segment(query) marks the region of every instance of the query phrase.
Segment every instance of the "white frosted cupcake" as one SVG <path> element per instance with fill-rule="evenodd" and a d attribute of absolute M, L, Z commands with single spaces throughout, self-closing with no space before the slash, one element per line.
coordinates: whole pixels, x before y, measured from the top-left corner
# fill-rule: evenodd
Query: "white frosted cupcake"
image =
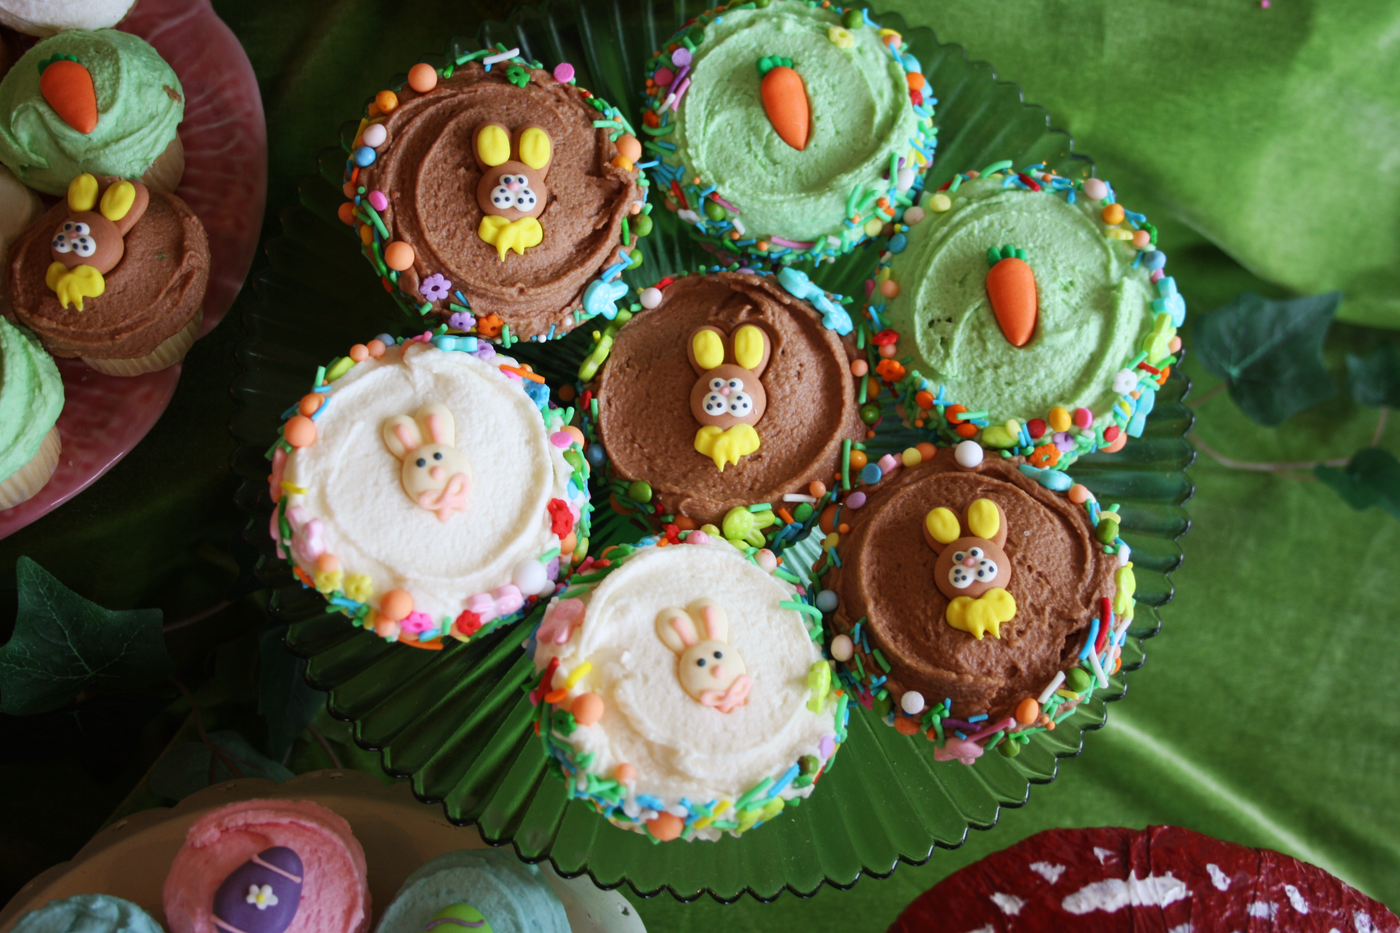
<path fill-rule="evenodd" d="M 771 553 L 760 551 L 751 558 L 726 542 L 692 530 L 683 544 L 611 549 L 602 560 L 581 565 L 577 583 L 553 599 L 536 634 L 535 662 L 543 677 L 533 699 L 543 701 L 541 734 L 573 797 L 585 798 L 615 825 L 664 841 L 676 838 L 718 840 L 724 831 L 737 835 L 773 818 L 808 795 L 845 735 L 846 696 L 833 690 L 830 669 L 819 648 L 820 615 L 774 565 Z"/>
<path fill-rule="evenodd" d="M 562 562 L 585 552 L 588 530 L 587 467 L 577 429 L 567 427 L 567 412 L 548 406 L 548 390 L 533 372 L 474 338 L 441 335 L 428 342 L 421 337 L 396 345 L 388 336 L 358 346 L 317 373 L 313 391 L 288 411 L 282 439 L 272 449 L 271 495 L 277 504 L 270 531 L 304 583 L 321 591 L 335 607 L 386 639 L 437 648 L 445 635 L 463 640 L 520 618 L 538 598 L 553 593 Z"/>

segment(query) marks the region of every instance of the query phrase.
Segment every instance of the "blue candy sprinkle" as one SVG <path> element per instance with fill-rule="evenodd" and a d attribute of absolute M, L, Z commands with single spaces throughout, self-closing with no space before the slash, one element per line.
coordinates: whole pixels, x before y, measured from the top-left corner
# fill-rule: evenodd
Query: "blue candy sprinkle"
<path fill-rule="evenodd" d="M 373 148 L 366 146 L 362 146 L 355 150 L 353 154 L 353 160 L 356 165 L 360 167 L 366 167 L 372 165 L 378 156 Z"/>

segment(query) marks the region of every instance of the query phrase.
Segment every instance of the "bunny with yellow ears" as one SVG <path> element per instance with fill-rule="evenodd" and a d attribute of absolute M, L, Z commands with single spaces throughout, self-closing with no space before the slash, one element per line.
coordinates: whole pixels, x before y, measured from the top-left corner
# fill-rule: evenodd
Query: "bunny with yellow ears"
<path fill-rule="evenodd" d="M 549 193 L 545 180 L 552 158 L 552 144 L 549 134 L 539 126 L 525 124 L 512 133 L 500 123 L 484 123 L 473 133 L 473 152 L 482 174 L 477 187 L 477 203 L 484 213 L 477 233 L 480 239 L 496 247 L 500 260 L 504 262 L 508 251 L 513 250 L 520 255 L 543 241 L 543 228 L 537 219 L 546 207 Z"/>
<path fill-rule="evenodd" d="M 465 510 L 474 475 L 472 464 L 465 454 L 455 448 L 455 420 L 451 412 L 442 404 L 430 403 L 421 407 L 412 417 L 401 415 L 389 419 L 383 424 L 382 435 L 387 448 L 402 464 L 401 481 L 406 494 L 422 508 L 435 512 L 440 521 L 447 521 L 453 512 Z M 425 436 L 431 440 L 425 444 Z"/>
<path fill-rule="evenodd" d="M 1005 512 L 989 498 L 978 498 L 967 507 L 961 520 L 947 507 L 937 507 L 926 514 L 923 529 L 924 541 L 939 555 L 934 572 L 935 586 L 950 600 L 944 619 L 952 627 L 973 635 L 980 641 L 986 632 L 999 639 L 1001 624 L 1014 618 L 1016 611 L 1015 598 L 1004 588 L 1011 580 L 1011 563 L 1004 550 L 1008 532 Z"/>
<path fill-rule="evenodd" d="M 728 462 L 738 463 L 741 458 L 759 450 L 760 439 L 753 426 L 763 417 L 767 407 L 766 391 L 760 379 L 770 360 L 772 351 L 771 341 L 763 329 L 753 324 L 740 324 L 730 335 L 712 325 L 701 326 L 691 335 L 687 348 L 690 363 L 699 377 L 692 390 L 690 400 L 692 413 L 701 426 L 695 438 L 695 450 L 713 459 L 721 473 Z"/>
<path fill-rule="evenodd" d="M 672 607 L 664 609 L 656 617 L 656 632 L 663 643 L 678 656 L 677 677 L 686 693 L 703 704 L 726 714 L 747 703 L 752 684 L 744 660 L 738 651 L 728 644 L 728 621 L 726 611 L 713 600 L 699 599 L 685 609 Z M 704 627 L 705 639 L 698 636 L 697 624 Z"/>
<path fill-rule="evenodd" d="M 102 296 L 106 287 L 104 276 L 119 264 L 125 253 L 125 236 L 145 213 L 149 205 L 149 192 L 144 184 L 123 179 L 101 178 L 85 173 L 73 179 L 67 191 L 68 217 L 60 224 L 51 241 L 52 262 L 47 271 L 45 284 L 55 292 L 62 307 L 75 306 L 78 311 L 84 311 L 84 299 Z"/>

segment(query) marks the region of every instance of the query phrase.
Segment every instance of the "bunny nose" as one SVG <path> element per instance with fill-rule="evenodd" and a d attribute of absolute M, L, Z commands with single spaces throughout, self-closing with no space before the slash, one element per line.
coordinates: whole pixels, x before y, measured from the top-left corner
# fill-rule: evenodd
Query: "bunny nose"
<path fill-rule="evenodd" d="M 521 186 L 520 182 L 519 182 L 513 178 L 511 178 L 505 182 L 505 185 L 509 191 L 517 191 Z"/>
<path fill-rule="evenodd" d="M 713 678 L 722 679 L 725 677 L 725 667 L 721 664 L 719 665 L 714 665 L 711 669 Z"/>
<path fill-rule="evenodd" d="M 972 557 L 967 557 L 962 562 L 964 566 L 971 568 L 977 566 L 977 560 Z"/>
<path fill-rule="evenodd" d="M 717 391 L 723 396 L 727 396 L 730 394 L 730 390 L 727 385 L 722 387 Z"/>
<path fill-rule="evenodd" d="M 429 472 L 429 476 L 435 481 L 440 481 L 444 479 L 446 474 L 445 468 L 441 466 L 433 466 Z"/>

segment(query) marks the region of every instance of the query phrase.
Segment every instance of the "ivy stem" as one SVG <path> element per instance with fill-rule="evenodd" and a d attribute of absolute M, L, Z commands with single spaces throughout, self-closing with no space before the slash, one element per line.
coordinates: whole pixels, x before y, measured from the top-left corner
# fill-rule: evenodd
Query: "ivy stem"
<path fill-rule="evenodd" d="M 1216 396 L 1226 388 L 1227 383 L 1222 381 L 1199 397 L 1191 400 L 1191 406 L 1197 406 Z"/>
<path fill-rule="evenodd" d="M 194 614 L 167 624 L 162 627 L 162 631 L 166 633 L 180 629 L 196 623 L 215 614 L 232 605 L 230 601 L 225 600 Z"/>
<path fill-rule="evenodd" d="M 1340 458 L 1325 460 L 1286 462 L 1256 462 L 1235 460 L 1218 452 L 1193 431 L 1189 436 L 1193 444 L 1202 452 L 1221 465 L 1228 468 L 1249 471 L 1279 473 L 1298 471 L 1310 471 L 1319 466 L 1344 467 L 1350 462 L 1350 458 Z M 1368 446 L 1373 447 L 1378 446 L 1388 420 L 1388 406 L 1381 406 L 1377 423 Z"/>
<path fill-rule="evenodd" d="M 340 769 L 344 767 L 327 740 L 321 732 L 312 725 L 308 725 L 307 729 L 313 737 L 321 746 L 332 762 L 333 767 Z"/>
<path fill-rule="evenodd" d="M 1382 405 L 1379 410 L 1379 417 L 1369 445 L 1371 447 L 1377 447 L 1385 430 L 1388 418 L 1389 406 Z"/>
<path fill-rule="evenodd" d="M 216 776 L 216 764 L 221 763 L 237 778 L 241 778 L 245 776 L 222 750 L 208 738 L 202 716 L 201 709 L 190 690 L 177 678 L 172 675 L 171 680 L 180 691 L 190 706 L 201 741 L 209 749 L 211 756 L 209 779 L 210 784 L 214 783 Z"/>

